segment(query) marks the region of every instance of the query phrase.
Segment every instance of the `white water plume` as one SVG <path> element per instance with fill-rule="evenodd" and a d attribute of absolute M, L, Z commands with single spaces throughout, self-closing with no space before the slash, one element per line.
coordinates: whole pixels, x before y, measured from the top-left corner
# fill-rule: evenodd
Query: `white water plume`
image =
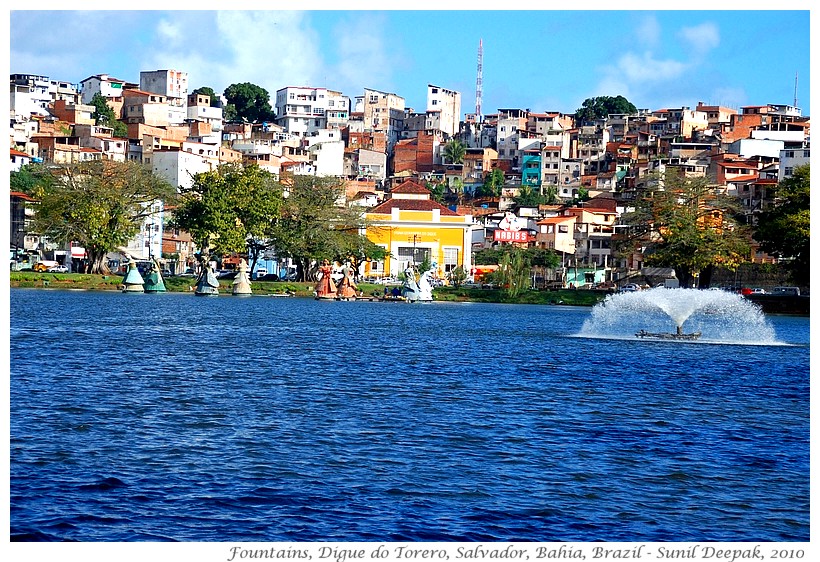
<path fill-rule="evenodd" d="M 607 338 L 634 338 L 636 333 L 641 330 L 658 333 L 673 333 L 680 327 L 684 333 L 701 332 L 700 342 L 764 345 L 778 344 L 774 329 L 758 306 L 741 295 L 720 290 L 676 289 L 655 288 L 649 290 L 612 294 L 593 307 L 590 317 L 583 324 L 579 336 Z"/>

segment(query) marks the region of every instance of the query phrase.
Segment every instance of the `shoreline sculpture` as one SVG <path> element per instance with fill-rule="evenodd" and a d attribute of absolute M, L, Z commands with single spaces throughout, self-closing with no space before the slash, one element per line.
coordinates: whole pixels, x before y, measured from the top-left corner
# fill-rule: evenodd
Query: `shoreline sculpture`
<path fill-rule="evenodd" d="M 418 300 L 423 301 L 433 301 L 432 289 L 433 291 L 431 280 L 433 276 L 433 270 L 428 270 L 421 274 L 418 284 L 419 291 Z"/>
<path fill-rule="evenodd" d="M 219 282 L 209 263 L 207 254 L 201 257 L 201 272 L 196 284 L 195 293 L 196 296 L 218 296 Z"/>
<path fill-rule="evenodd" d="M 343 276 L 339 283 L 337 291 L 337 298 L 341 300 L 355 300 L 357 295 L 357 290 L 358 288 L 353 278 L 352 268 L 348 262 L 343 266 L 341 271 Z"/>
<path fill-rule="evenodd" d="M 248 267 L 247 262 L 243 259 L 241 259 L 238 268 L 238 272 L 235 277 L 232 284 L 232 295 L 251 295 L 252 291 L 249 278 L 247 271 Z"/>
<path fill-rule="evenodd" d="M 420 296 L 419 291 L 419 287 L 417 283 L 415 269 L 412 265 L 408 265 L 404 272 L 405 273 L 405 277 L 402 288 L 402 295 L 408 303 L 418 301 Z"/>
<path fill-rule="evenodd" d="M 320 300 L 335 300 L 337 296 L 337 289 L 331 276 L 332 272 L 332 268 L 328 260 L 323 260 L 318 272 L 318 279 L 315 288 L 315 299 Z"/>
<path fill-rule="evenodd" d="M 152 260 L 151 270 L 146 275 L 144 285 L 144 293 L 151 293 L 166 292 L 166 288 L 161 274 L 161 270 L 159 264 L 156 259 Z"/>
<path fill-rule="evenodd" d="M 123 292 L 137 292 L 141 293 L 145 292 L 144 287 L 144 281 L 137 267 L 137 265 L 133 257 L 129 256 L 128 270 L 123 280 Z"/>

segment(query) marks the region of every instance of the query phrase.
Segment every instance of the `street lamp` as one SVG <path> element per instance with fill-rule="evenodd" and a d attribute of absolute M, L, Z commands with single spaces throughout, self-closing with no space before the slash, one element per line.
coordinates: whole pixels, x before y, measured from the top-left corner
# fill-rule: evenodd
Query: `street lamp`
<path fill-rule="evenodd" d="M 417 262 L 416 255 L 416 245 L 417 239 L 420 240 L 420 236 L 416 234 L 412 234 L 413 252 L 413 264 L 415 268 Z M 411 240 L 409 236 L 408 237 L 408 242 L 412 241 Z"/>

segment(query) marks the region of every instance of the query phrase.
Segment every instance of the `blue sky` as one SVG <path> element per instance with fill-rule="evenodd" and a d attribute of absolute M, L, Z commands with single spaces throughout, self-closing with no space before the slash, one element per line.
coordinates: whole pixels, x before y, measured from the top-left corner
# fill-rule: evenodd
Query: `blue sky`
<path fill-rule="evenodd" d="M 404 96 L 407 106 L 424 111 L 427 83 L 462 92 L 462 113 L 475 111 L 478 40 L 483 40 L 483 113 L 493 113 L 500 107 L 572 113 L 590 96 L 622 95 L 639 108 L 694 107 L 700 102 L 737 108 L 744 105 L 793 104 L 797 77 L 797 98 L 804 115 L 810 115 L 810 14 L 809 10 L 579 11 L 518 9 L 497 11 L 463 10 L 330 11 L 322 8 L 300 12 L 268 11 L 10 11 L 10 72 L 38 74 L 77 83 L 92 75 L 103 74 L 138 83 L 140 70 L 174 69 L 188 72 L 190 89 L 208 85 L 220 93 L 231 83 L 250 82 L 263 87 L 274 97 L 279 87 L 307 85 L 339 90 L 353 99 L 367 87 Z"/>

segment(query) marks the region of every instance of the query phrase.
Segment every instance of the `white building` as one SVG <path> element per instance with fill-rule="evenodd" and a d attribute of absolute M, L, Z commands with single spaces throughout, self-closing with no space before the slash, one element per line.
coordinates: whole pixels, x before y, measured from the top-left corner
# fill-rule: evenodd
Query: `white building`
<path fill-rule="evenodd" d="M 152 171 L 179 189 L 187 189 L 191 187 L 195 174 L 214 170 L 218 165 L 218 149 L 216 158 L 211 155 L 199 154 L 198 148 L 215 149 L 210 145 L 198 145 L 194 143 L 183 143 L 182 149 L 174 150 L 161 149 L 152 151 L 151 163 Z"/>
<path fill-rule="evenodd" d="M 339 129 L 345 126 L 349 118 L 350 106 L 350 98 L 338 92 L 323 88 L 301 87 L 286 87 L 277 91 L 275 104 L 276 114 L 276 124 L 282 126 L 284 130 L 299 136 L 306 136 L 323 129 Z"/>
<path fill-rule="evenodd" d="M 187 120 L 190 122 L 201 122 L 210 125 L 210 134 L 199 137 L 201 142 L 209 144 L 221 144 L 223 127 L 223 109 L 220 107 L 212 107 L 210 96 L 199 94 L 192 94 L 188 96 L 187 111 Z"/>
<path fill-rule="evenodd" d="M 810 163 L 810 148 L 806 147 L 801 149 L 788 149 L 780 151 L 780 161 L 778 173 L 778 183 L 787 178 L 792 177 L 795 168 Z"/>
<path fill-rule="evenodd" d="M 81 102 L 84 104 L 90 104 L 95 94 L 98 93 L 105 98 L 118 99 L 122 98 L 124 89 L 134 87 L 134 84 L 129 84 L 125 81 L 113 78 L 106 74 L 101 74 L 86 78 L 80 83 L 81 91 Z"/>
<path fill-rule="evenodd" d="M 461 110 L 461 94 L 456 91 L 446 89 L 436 85 L 428 84 L 427 91 L 427 112 L 439 112 L 439 122 L 438 126 L 440 130 L 450 136 L 454 136 L 459 131 Z"/>
<path fill-rule="evenodd" d="M 186 72 L 174 70 L 157 70 L 155 71 L 141 71 L 139 89 L 146 92 L 160 94 L 165 97 L 169 107 L 169 124 L 174 125 L 183 124 L 187 116 L 188 86 L 188 76 Z"/>
<path fill-rule="evenodd" d="M 49 92 L 50 82 L 48 77 L 43 76 L 20 74 L 12 74 L 10 78 L 10 106 L 12 118 L 16 120 L 28 120 L 32 114 L 43 115 L 49 115 L 47 107 L 52 100 Z"/>

